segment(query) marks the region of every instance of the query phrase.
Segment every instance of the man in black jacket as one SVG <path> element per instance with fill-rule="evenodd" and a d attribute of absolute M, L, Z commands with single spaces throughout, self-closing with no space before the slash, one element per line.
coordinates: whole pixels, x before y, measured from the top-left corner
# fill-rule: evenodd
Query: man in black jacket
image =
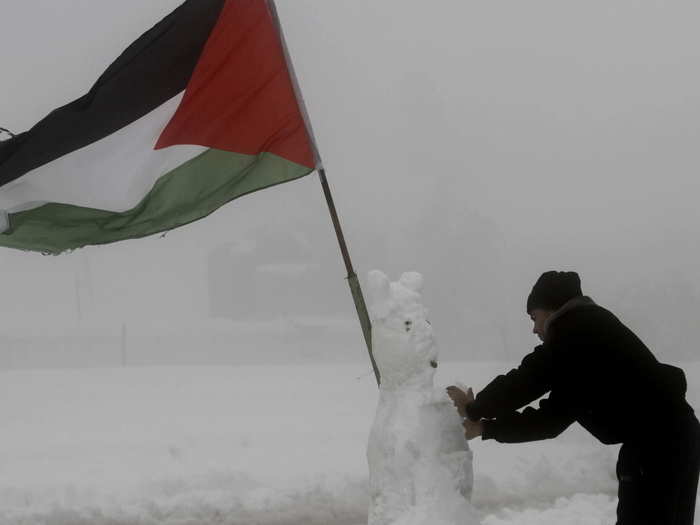
<path fill-rule="evenodd" d="M 617 467 L 618 485 L 617 525 L 693 525 L 700 459 L 700 425 L 685 397 L 687 383 L 682 370 L 659 362 L 641 340 L 610 312 L 582 295 L 579 276 L 574 272 L 546 272 L 539 278 L 527 300 L 527 311 L 534 323 L 533 331 L 543 342 L 522 360 L 518 368 L 496 378 L 474 398 L 471 388 L 466 393 L 453 386 L 447 390 L 464 420 L 465 436 L 469 439 L 479 436 L 505 443 L 513 443 L 555 438 L 576 420 L 604 444 L 621 444 Z M 537 409 L 530 407 L 518 410 L 548 393 Z"/>

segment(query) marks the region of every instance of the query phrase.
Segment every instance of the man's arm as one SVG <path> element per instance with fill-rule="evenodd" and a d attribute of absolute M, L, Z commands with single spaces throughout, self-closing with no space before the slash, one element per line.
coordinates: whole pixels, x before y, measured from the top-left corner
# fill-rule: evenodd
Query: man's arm
<path fill-rule="evenodd" d="M 481 433 L 482 439 L 493 439 L 502 443 L 518 443 L 556 438 L 575 421 L 575 417 L 561 407 L 550 397 L 540 401 L 538 409 L 527 407 L 521 412 L 516 411 L 491 420 L 480 421 L 482 431 Z"/>
<path fill-rule="evenodd" d="M 466 414 L 471 420 L 476 421 L 485 418 L 489 419 L 501 417 L 511 413 L 539 398 L 551 389 L 552 357 L 550 348 L 545 345 L 539 345 L 521 361 L 520 366 L 503 375 L 498 376 L 485 387 L 476 397 L 474 402 L 467 404 L 465 408 Z"/>

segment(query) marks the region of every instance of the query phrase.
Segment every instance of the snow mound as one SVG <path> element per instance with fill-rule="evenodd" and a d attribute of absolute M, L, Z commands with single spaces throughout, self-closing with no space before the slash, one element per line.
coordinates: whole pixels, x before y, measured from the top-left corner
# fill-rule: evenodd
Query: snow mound
<path fill-rule="evenodd" d="M 616 513 L 616 499 L 606 495 L 595 495 L 577 494 L 570 498 L 559 498 L 552 507 L 544 509 L 532 508 L 517 511 L 506 508 L 496 515 L 489 515 L 483 520 L 482 525 L 559 525 L 566 523 L 572 525 L 606 525 L 615 521 Z"/>
<path fill-rule="evenodd" d="M 62 494 L 41 494 L 43 502 L 35 502 L 36 492 L 16 490 L 12 495 L 6 488 L 2 495 L 4 510 L 0 511 L 0 522 L 4 525 L 199 525 L 203 524 L 238 525 L 243 523 L 261 525 L 329 525 L 355 525 L 366 521 L 366 506 L 367 496 L 366 483 L 349 480 L 331 480 L 323 478 L 284 490 L 272 488 L 241 474 L 221 472 L 188 479 L 168 479 L 140 486 L 138 495 L 100 494 L 68 489 Z"/>

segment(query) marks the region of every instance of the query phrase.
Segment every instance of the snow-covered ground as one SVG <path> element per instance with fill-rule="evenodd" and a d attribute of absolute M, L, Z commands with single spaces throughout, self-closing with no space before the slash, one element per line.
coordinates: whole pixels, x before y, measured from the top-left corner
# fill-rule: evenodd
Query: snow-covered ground
<path fill-rule="evenodd" d="M 314 366 L 161 367 L 1 372 L 0 380 L 0 525 L 152 525 L 159 524 L 358 525 L 367 522 L 367 466 L 364 451 L 378 396 L 373 377 L 365 364 L 329 364 Z M 484 525 L 614 524 L 616 484 L 614 470 L 617 448 L 600 445 L 575 426 L 557 440 L 524 445 L 502 445 L 472 440 L 476 478 L 474 503 L 482 514 Z M 458 379 L 477 388 L 508 366 L 502 363 L 440 363 L 436 384 L 447 385 Z M 691 400 L 697 408 L 700 397 L 700 363 L 682 365 L 688 374 Z"/>

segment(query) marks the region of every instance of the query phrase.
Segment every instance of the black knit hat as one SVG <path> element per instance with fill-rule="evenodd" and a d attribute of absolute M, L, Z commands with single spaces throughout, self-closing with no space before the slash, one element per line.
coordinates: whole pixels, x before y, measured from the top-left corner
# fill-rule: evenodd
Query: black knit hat
<path fill-rule="evenodd" d="M 567 272 L 549 271 L 542 274 L 535 284 L 527 299 L 527 304 L 526 308 L 528 313 L 538 308 L 546 310 L 557 310 L 571 299 L 582 295 L 580 278 L 576 272 Z"/>

